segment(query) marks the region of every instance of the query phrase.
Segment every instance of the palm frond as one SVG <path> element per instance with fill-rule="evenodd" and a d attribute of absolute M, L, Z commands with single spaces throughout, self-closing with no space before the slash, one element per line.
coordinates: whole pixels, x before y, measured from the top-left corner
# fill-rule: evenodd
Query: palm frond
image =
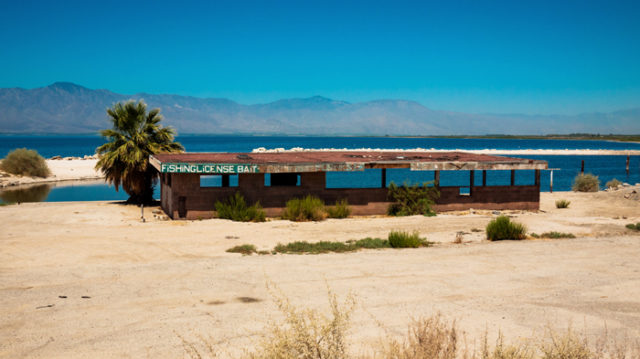
<path fill-rule="evenodd" d="M 149 155 L 164 152 L 180 152 L 185 150 L 181 143 L 174 142 L 175 130 L 170 127 L 163 127 L 160 123 L 163 118 L 159 109 L 151 109 L 148 113 L 146 103 L 141 100 L 137 102 L 130 101 L 116 103 L 106 111 L 113 128 L 100 131 L 100 135 L 109 141 L 95 149 L 100 158 L 95 167 L 105 175 L 106 180 L 115 186 L 117 190 L 121 187 L 132 197 L 141 197 L 150 194 L 157 175 L 148 164 Z"/>

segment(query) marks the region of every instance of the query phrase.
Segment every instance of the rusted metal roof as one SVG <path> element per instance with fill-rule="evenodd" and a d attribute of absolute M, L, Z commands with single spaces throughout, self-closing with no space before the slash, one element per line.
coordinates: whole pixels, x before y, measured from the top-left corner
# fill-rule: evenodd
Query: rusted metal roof
<path fill-rule="evenodd" d="M 547 161 L 515 158 L 460 152 L 364 151 L 305 151 L 297 152 L 262 153 L 195 153 L 159 154 L 150 156 L 150 163 L 161 172 L 166 173 L 268 173 L 336 171 L 362 171 L 367 168 L 408 168 L 412 170 L 498 170 L 521 169 L 547 169 Z"/>

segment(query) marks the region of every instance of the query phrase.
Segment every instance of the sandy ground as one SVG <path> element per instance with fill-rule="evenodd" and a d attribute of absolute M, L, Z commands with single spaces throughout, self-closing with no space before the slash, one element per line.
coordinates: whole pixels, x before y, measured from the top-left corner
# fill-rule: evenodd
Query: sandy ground
<path fill-rule="evenodd" d="M 12 358 L 131 357 L 185 357 L 179 336 L 195 341 L 200 336 L 209 338 L 224 355 L 237 353 L 257 340 L 266 322 L 280 318 L 272 297 L 266 289 L 267 280 L 276 284 L 296 305 L 327 310 L 327 285 L 342 299 L 351 292 L 357 300 L 350 337 L 357 353 L 369 353 L 384 335 L 403 335 L 412 318 L 440 313 L 457 321 L 473 341 L 486 330 L 493 336 L 500 329 L 509 341 L 519 341 L 542 333 L 545 327 L 564 328 L 571 324 L 589 334 L 599 334 L 606 325 L 610 333 L 640 338 L 640 235 L 624 228 L 625 223 L 640 222 L 640 202 L 639 187 L 592 194 L 542 193 L 541 212 L 508 212 L 514 219 L 526 224 L 530 232 L 558 231 L 575 233 L 578 239 L 485 242 L 484 233 L 470 231 L 474 228 L 482 229 L 494 215 L 489 212 L 446 214 L 430 218 L 419 216 L 399 218 L 357 218 L 310 223 L 297 223 L 275 220 L 264 223 L 236 223 L 224 220 L 184 221 L 158 221 L 146 210 L 147 223 L 140 223 L 140 208 L 107 202 L 33 203 L 0 207 L 0 357 Z M 391 229 L 416 230 L 438 244 L 429 248 L 398 250 L 366 250 L 347 254 L 243 256 L 224 252 L 236 244 L 253 243 L 261 249 L 270 249 L 279 242 L 358 239 L 369 236 L 385 237 Z M 555 209 L 554 202 L 561 197 L 572 201 L 570 209 Z M 452 243 L 458 230 L 465 232 L 463 244 Z"/>
<path fill-rule="evenodd" d="M 49 159 L 45 161 L 51 171 L 51 176 L 45 178 L 14 176 L 0 171 L 0 188 L 13 186 L 64 181 L 92 180 L 104 178 L 98 171 L 94 169 L 98 159 L 72 159 L 68 160 L 62 159 L 55 160 Z"/>

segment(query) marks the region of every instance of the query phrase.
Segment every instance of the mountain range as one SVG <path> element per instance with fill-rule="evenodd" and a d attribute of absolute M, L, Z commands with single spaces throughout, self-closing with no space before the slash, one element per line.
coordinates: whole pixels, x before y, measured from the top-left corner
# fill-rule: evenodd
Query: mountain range
<path fill-rule="evenodd" d="M 0 133 L 25 134 L 29 133 L 66 134 L 94 133 L 109 126 L 106 113 L 107 108 L 120 101 L 143 99 L 150 108 L 160 108 L 164 118 L 163 124 L 172 126 L 181 134 L 332 135 L 395 135 L 428 136 L 448 135 L 519 134 L 538 135 L 549 134 L 588 133 L 617 134 L 640 133 L 640 107 L 607 113 L 588 113 L 577 115 L 478 114 L 432 110 L 414 101 L 400 100 L 380 100 L 352 103 L 316 96 L 308 98 L 285 99 L 264 104 L 244 105 L 224 98 L 204 98 L 167 94 L 153 94 L 141 93 L 132 95 L 120 94 L 103 89 L 94 90 L 69 82 L 57 82 L 48 86 L 34 89 L 8 88 L 0 89 Z"/>

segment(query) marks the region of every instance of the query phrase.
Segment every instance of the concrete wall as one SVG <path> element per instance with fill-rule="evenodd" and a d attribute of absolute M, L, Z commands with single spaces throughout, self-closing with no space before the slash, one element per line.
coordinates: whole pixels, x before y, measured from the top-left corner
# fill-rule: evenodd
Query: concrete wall
<path fill-rule="evenodd" d="M 214 202 L 224 200 L 239 190 L 249 203 L 260 202 L 268 216 L 276 216 L 280 214 L 288 199 L 310 195 L 314 195 L 322 199 L 329 205 L 341 199 L 347 199 L 354 215 L 364 215 L 385 214 L 388 206 L 387 188 L 325 189 L 326 177 L 324 172 L 301 173 L 300 186 L 280 187 L 264 186 L 264 174 L 240 174 L 238 178 L 238 187 L 200 187 L 200 179 L 198 174 L 171 174 L 171 186 L 168 185 L 167 176 L 162 176 L 162 208 L 171 217 L 175 219 L 182 218 L 193 219 L 214 217 Z M 473 187 L 471 195 L 459 195 L 459 187 L 440 187 L 441 196 L 434 209 L 440 211 L 473 209 L 514 209 L 537 210 L 539 206 L 539 185 L 531 186 L 507 186 Z M 180 213 L 181 200 L 186 213 Z"/>

